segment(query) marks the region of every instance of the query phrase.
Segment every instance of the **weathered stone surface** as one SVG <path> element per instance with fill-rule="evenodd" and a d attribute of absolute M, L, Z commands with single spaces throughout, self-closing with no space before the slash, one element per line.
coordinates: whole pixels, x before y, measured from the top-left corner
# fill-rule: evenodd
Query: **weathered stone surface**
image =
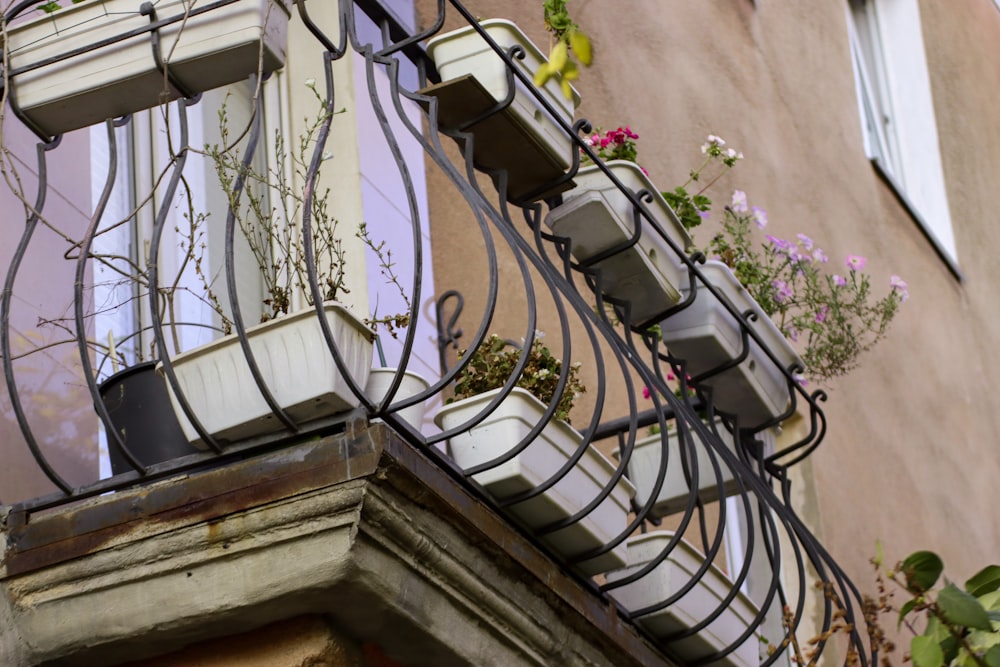
<path fill-rule="evenodd" d="M 0 580 L 0 659 L 4 665 L 109 665 L 161 655 L 195 643 L 239 633 L 308 614 L 322 615 L 351 638 L 378 645 L 388 658 L 441 666 L 512 667 L 522 665 L 617 666 L 666 664 L 664 660 L 601 599 L 571 577 L 435 465 L 396 438 L 384 424 L 359 433 L 304 443 L 237 463 L 92 500 L 80 505 L 30 517 L 14 511 L 7 522 L 7 545 Z"/>

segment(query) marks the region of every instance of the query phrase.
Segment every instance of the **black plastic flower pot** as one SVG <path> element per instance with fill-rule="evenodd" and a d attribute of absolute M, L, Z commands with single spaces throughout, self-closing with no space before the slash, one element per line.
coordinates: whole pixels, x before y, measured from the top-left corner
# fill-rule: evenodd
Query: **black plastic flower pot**
<path fill-rule="evenodd" d="M 143 465 L 147 466 L 200 452 L 186 440 L 171 404 L 165 380 L 155 372 L 156 362 L 143 362 L 114 374 L 101 384 L 99 391 L 110 416 L 115 431 L 120 434 L 129 450 Z M 115 475 L 135 470 L 110 434 L 107 439 L 112 471 Z"/>

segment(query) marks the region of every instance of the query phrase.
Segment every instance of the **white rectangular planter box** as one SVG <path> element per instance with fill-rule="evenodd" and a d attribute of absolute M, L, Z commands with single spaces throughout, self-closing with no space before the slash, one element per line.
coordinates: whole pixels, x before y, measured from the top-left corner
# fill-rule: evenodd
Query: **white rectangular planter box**
<path fill-rule="evenodd" d="M 542 418 L 546 406 L 523 388 L 515 388 L 484 421 L 464 432 L 449 438 L 448 451 L 459 467 L 466 469 L 495 459 L 516 446 Z M 538 437 L 514 458 L 491 469 L 475 474 L 472 478 L 500 500 L 531 489 L 550 479 L 578 448 L 583 437 L 564 421 L 554 420 L 547 424 Z M 615 465 L 594 447 L 588 446 L 584 455 L 564 477 L 544 493 L 504 509 L 529 528 L 539 528 L 573 515 L 597 498 L 614 473 Z M 590 513 L 576 523 L 560 530 L 540 537 L 541 541 L 563 556 L 571 558 L 606 544 L 623 531 L 627 525 L 630 499 L 635 489 L 623 475 L 608 497 Z M 438 412 L 435 421 L 444 431 L 459 427 L 476 417 L 501 390 L 498 389 L 448 404 Z M 583 574 L 593 575 L 624 566 L 626 552 L 624 542 L 611 551 L 575 565 Z"/>
<path fill-rule="evenodd" d="M 687 362 L 686 372 L 695 377 L 737 358 L 743 349 L 741 328 L 738 322 L 708 290 L 699 284 L 695 299 L 689 307 L 663 320 L 660 324 L 663 338 L 672 354 Z M 717 409 L 740 416 L 740 428 L 753 428 L 786 412 L 790 398 L 787 378 L 752 338 L 748 338 L 750 349 L 747 358 L 737 366 L 712 377 L 702 384 L 712 388 Z M 772 321 L 749 295 L 726 265 L 717 261 L 709 261 L 699 268 L 707 278 L 741 314 L 751 309 L 758 318 L 749 325 L 776 355 L 783 367 L 805 365 Z"/>
<path fill-rule="evenodd" d="M 577 187 L 563 195 L 565 201 L 549 213 L 545 220 L 554 233 L 571 239 L 571 252 L 577 260 L 583 262 L 630 239 L 635 225 L 634 206 L 625 194 L 595 165 L 581 169 L 574 178 Z M 680 290 L 690 282 L 684 264 L 661 236 L 645 226 L 636 245 L 593 265 L 601 270 L 605 295 L 630 301 L 632 322 L 638 324 L 660 315 L 681 300 Z M 624 185 L 635 193 L 645 189 L 653 195 L 653 201 L 645 205 L 661 227 L 684 252 L 691 244 L 691 239 L 655 186 L 634 162 L 616 160 L 606 164 Z"/>
<path fill-rule="evenodd" d="M 683 511 L 686 507 L 692 490 L 685 478 L 681 457 L 680 440 L 675 426 L 672 422 L 666 431 L 667 445 L 667 467 L 663 483 L 648 516 L 652 518 L 659 518 Z M 659 471 L 664 462 L 661 434 L 656 434 L 636 441 L 627 466 L 629 477 L 636 488 L 635 502 L 641 507 L 646 505 L 651 497 Z M 717 478 L 708 448 L 693 429 L 690 434 L 693 441 L 698 470 L 697 494 L 704 504 L 738 493 L 739 488 L 732 471 L 718 455 L 713 456 L 719 465 L 721 478 Z M 718 418 L 715 427 L 723 444 L 736 455 L 733 437 Z M 691 451 L 687 450 L 688 461 L 691 462 Z M 616 449 L 615 456 L 621 456 Z"/>
<path fill-rule="evenodd" d="M 365 390 L 369 398 L 376 403 L 380 403 L 386 396 L 399 370 L 395 368 L 376 367 L 371 369 Z M 418 374 L 408 371 L 403 371 L 403 377 L 392 402 L 395 403 L 425 392 L 430 386 L 427 380 Z M 398 411 L 398 416 L 419 431 L 424 419 L 426 404 L 425 400 Z"/>
<path fill-rule="evenodd" d="M 507 197 L 512 201 L 535 200 L 569 185 L 552 186 L 571 165 L 576 147 L 571 137 L 557 122 L 556 117 L 570 125 L 580 96 L 574 89 L 570 100 L 564 97 L 557 81 L 553 79 L 537 90 L 556 113 L 550 113 L 524 83 L 514 76 L 514 97 L 506 108 L 485 118 L 481 116 L 508 96 L 508 67 L 501 57 L 472 26 L 434 37 L 427 43 L 427 52 L 434 61 L 442 83 L 431 86 L 422 92 L 439 100 L 437 120 L 445 130 L 464 128 L 473 134 L 473 155 L 477 167 L 490 170 L 507 170 Z M 516 45 L 524 49 L 524 59 L 514 59 L 515 65 L 530 81 L 546 59 L 541 51 L 510 21 L 494 19 L 480 22 L 479 26 L 505 51 Z"/>
<path fill-rule="evenodd" d="M 177 99 L 177 91 L 167 87 L 153 57 L 149 31 L 12 77 L 11 89 L 19 106 L 41 132 L 51 136 L 158 105 L 163 99 Z M 193 94 L 245 79 L 258 70 L 259 53 L 263 44 L 263 70 L 266 74 L 284 65 L 289 15 L 284 3 L 278 0 L 241 0 L 195 16 L 170 24 L 160 29 L 161 57 L 169 61 L 169 73 Z M 150 18 L 139 13 L 142 0 L 90 0 L 74 5 L 65 0 L 62 10 L 8 27 L 9 69 L 13 70 L 150 25 Z M 196 9 L 205 4 L 182 0 L 158 0 L 153 3 L 158 21 L 185 15 L 186 8 Z"/>
<path fill-rule="evenodd" d="M 434 61 L 442 80 L 447 81 L 471 74 L 498 101 L 504 99 L 508 91 L 507 64 L 472 27 L 468 26 L 433 38 L 427 43 L 427 53 Z M 516 92 L 510 107 L 525 128 L 530 128 L 553 156 L 568 168 L 572 162 L 574 146 L 571 139 L 556 123 L 552 115 L 543 109 L 527 88 L 515 77 Z M 506 50 L 515 45 L 521 46 L 525 51 L 525 58 L 514 62 L 531 79 L 547 58 L 537 46 L 512 22 L 501 19 L 492 19 L 478 23 L 502 49 Z M 572 100 L 566 100 L 557 81 L 551 78 L 540 90 L 562 119 L 571 124 L 575 109 L 581 99 L 574 89 Z"/>
<path fill-rule="evenodd" d="M 636 622 L 656 637 L 663 638 L 691 627 L 709 617 L 722 603 L 733 587 L 733 583 L 715 566 L 710 566 L 693 588 L 668 607 L 636 618 Z M 644 577 L 622 587 L 609 590 L 609 594 L 627 610 L 636 611 L 662 602 L 686 584 L 703 564 L 705 556 L 682 539 L 664 560 Z M 738 593 L 716 619 L 693 635 L 665 644 L 670 652 L 683 661 L 694 661 L 728 647 L 749 627 L 758 612 L 757 607 L 743 593 Z M 628 540 L 628 568 L 607 574 L 608 583 L 617 581 L 637 571 L 662 553 L 674 533 L 667 531 L 659 531 L 633 537 Z M 757 634 L 752 634 L 725 658 L 708 664 L 731 667 L 754 667 L 760 663 L 759 653 L 761 645 Z"/>
<path fill-rule="evenodd" d="M 264 381 L 280 406 L 297 422 L 302 423 L 353 409 L 361 404 L 342 376 L 328 347 L 315 310 L 310 308 L 248 328 L 247 337 Z M 171 361 L 181 389 L 203 427 L 214 437 L 222 441 L 234 441 L 282 429 L 283 425 L 274 415 L 261 395 L 236 336 L 230 335 L 176 356 Z M 368 381 L 371 365 L 373 331 L 336 302 L 326 302 L 324 308 L 338 350 L 353 380 L 363 389 Z M 187 438 L 198 446 L 201 439 L 181 409 L 171 387 L 171 399 Z"/>

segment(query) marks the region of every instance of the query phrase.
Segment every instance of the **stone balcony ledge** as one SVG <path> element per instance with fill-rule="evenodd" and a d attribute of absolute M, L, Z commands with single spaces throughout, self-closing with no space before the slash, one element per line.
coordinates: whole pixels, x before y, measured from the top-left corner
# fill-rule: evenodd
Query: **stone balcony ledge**
<path fill-rule="evenodd" d="M 5 513 L 5 550 L 0 577 L 0 665 L 111 665 L 165 654 L 189 645 L 252 630 L 287 619 L 319 614 L 356 641 L 376 644 L 395 660 L 438 666 L 646 666 L 670 664 L 611 607 L 571 577 L 493 511 L 383 425 L 353 421 L 345 434 L 317 439 L 250 458 L 30 516 L 9 507 Z"/>

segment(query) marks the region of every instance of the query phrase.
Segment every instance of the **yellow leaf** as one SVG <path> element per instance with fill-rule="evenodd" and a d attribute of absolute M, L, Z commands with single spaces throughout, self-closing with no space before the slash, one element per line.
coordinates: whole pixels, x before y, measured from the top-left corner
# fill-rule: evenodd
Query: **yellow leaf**
<path fill-rule="evenodd" d="M 534 78 L 534 84 L 539 87 L 544 86 L 549 79 L 553 76 L 554 72 L 551 67 L 550 63 L 543 63 L 536 72 Z"/>
<path fill-rule="evenodd" d="M 568 48 L 565 42 L 559 41 L 551 48 L 549 59 L 549 66 L 555 71 L 560 71 L 564 68 L 568 58 Z"/>
<path fill-rule="evenodd" d="M 572 88 L 569 82 L 564 77 L 560 82 L 562 90 L 564 96 L 567 100 L 571 100 L 573 96 L 572 93 Z"/>
<path fill-rule="evenodd" d="M 582 31 L 574 30 L 568 36 L 570 45 L 581 64 L 589 67 L 592 62 L 592 47 L 589 38 Z"/>

